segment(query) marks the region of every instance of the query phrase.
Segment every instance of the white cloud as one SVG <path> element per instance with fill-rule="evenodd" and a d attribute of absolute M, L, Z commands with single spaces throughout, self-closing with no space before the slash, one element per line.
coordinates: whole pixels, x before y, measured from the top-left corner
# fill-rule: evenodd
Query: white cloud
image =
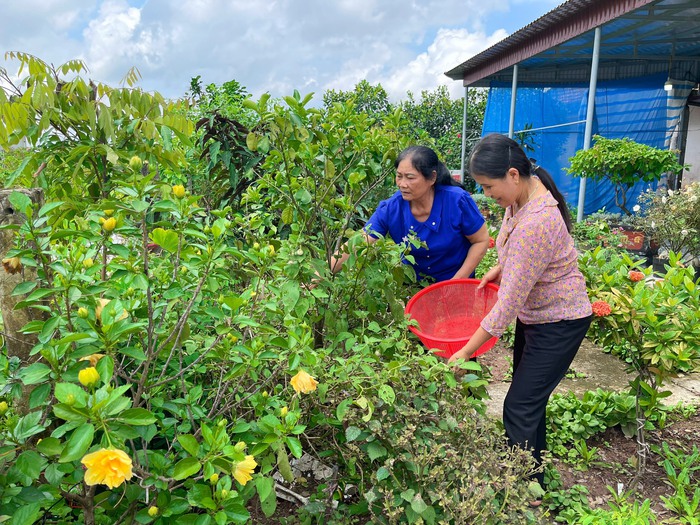
<path fill-rule="evenodd" d="M 0 34 L 0 53 L 10 50 L 26 51 L 57 65 L 74 58 L 85 59 L 92 79 L 116 86 L 132 66 L 141 72 L 143 88 L 174 97 L 183 95 L 196 75 L 205 84 L 237 80 L 256 96 L 268 91 L 274 96 L 289 95 L 295 88 L 304 93 L 315 91 L 317 104 L 326 88 L 349 90 L 363 78 L 374 84 L 380 82 L 395 100 L 402 98 L 408 89 L 415 93 L 447 83 L 455 96 L 461 96 L 461 84 L 448 79 L 443 73 L 506 36 L 506 31 L 520 28 L 539 16 L 536 10 L 530 19 L 522 18 L 525 1 L 543 13 L 551 9 L 553 0 L 426 0 L 335 0 L 188 0 L 180 3 L 167 0 L 31 0 L 1 0 L 0 15 L 4 27 Z M 14 68 L 0 58 L 0 67 Z M 510 12 L 518 16 L 505 25 Z"/>
<path fill-rule="evenodd" d="M 393 70 L 390 75 L 381 82 L 393 100 L 402 99 L 406 92 L 410 91 L 417 95 L 423 90 L 431 90 L 440 85 L 448 85 L 452 97 L 457 98 L 463 96 L 463 88 L 461 82 L 452 80 L 443 73 L 456 66 L 506 37 L 505 31 L 499 30 L 491 35 L 487 36 L 482 33 L 471 33 L 463 29 L 440 29 L 433 43 L 429 45 L 427 50 L 405 65 L 400 65 Z"/>

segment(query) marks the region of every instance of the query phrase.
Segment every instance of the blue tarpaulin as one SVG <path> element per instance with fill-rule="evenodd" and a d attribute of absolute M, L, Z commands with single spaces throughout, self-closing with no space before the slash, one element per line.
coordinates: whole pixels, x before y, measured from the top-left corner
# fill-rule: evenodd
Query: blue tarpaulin
<path fill-rule="evenodd" d="M 589 86 L 580 84 L 546 86 L 522 83 L 517 88 L 514 130 L 518 131 L 532 129 L 521 142 L 532 147 L 525 152 L 551 173 L 557 185 L 569 203 L 575 207 L 578 202 L 578 191 L 580 179 L 570 176 L 563 170 L 570 165 L 569 159 L 583 146 L 587 102 Z M 670 136 L 677 124 L 680 112 L 674 110 L 683 94 L 663 91 L 665 75 L 655 75 L 640 78 L 599 82 L 596 91 L 593 133 L 609 138 L 629 138 L 637 142 L 660 148 L 667 148 Z M 482 135 L 508 132 L 511 97 L 511 84 L 493 82 L 491 86 L 487 102 Z M 587 184 L 584 211 L 586 215 L 602 209 L 612 212 L 620 212 L 615 203 L 613 186 L 607 182 L 594 182 L 589 180 Z M 627 208 L 633 207 L 639 193 L 649 188 L 655 189 L 656 184 L 639 182 L 628 193 Z"/>

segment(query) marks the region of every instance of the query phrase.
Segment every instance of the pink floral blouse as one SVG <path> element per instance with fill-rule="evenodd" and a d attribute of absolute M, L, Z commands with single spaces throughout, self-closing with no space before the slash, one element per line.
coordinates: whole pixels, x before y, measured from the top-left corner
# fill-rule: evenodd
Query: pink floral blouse
<path fill-rule="evenodd" d="M 501 336 L 505 330 L 517 317 L 525 324 L 541 324 L 582 318 L 591 315 L 592 311 L 586 288 L 585 280 L 578 268 L 578 259 L 573 240 L 558 209 L 556 200 L 549 192 L 528 203 L 513 216 L 511 207 L 506 209 L 502 226 L 496 241 L 496 246 L 502 271 L 497 303 L 481 323 L 482 328 L 494 336 Z"/>

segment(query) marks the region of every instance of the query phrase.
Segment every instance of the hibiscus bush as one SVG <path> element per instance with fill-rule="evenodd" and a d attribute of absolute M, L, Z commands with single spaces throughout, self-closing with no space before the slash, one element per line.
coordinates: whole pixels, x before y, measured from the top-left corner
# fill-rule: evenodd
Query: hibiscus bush
<path fill-rule="evenodd" d="M 382 128 L 342 103 L 324 111 L 307 108 L 311 99 L 296 93 L 283 101 L 247 101 L 257 123 L 246 139 L 246 148 L 261 160 L 245 176 L 251 183 L 241 196 L 240 208 L 218 208 L 188 189 L 187 159 L 197 157 L 183 108 L 129 87 L 117 92 L 82 80 L 80 63 L 54 69 L 31 57 L 20 57 L 31 71 L 33 94 L 22 93 L 0 100 L 3 116 L 0 142 L 5 148 L 26 136 L 30 144 L 21 164 L 3 173 L 5 182 L 33 181 L 45 191 L 43 204 L 18 191 L 8 197 L 14 211 L 27 219 L 4 227 L 15 236 L 3 268 L 20 278 L 12 293 L 18 308 L 38 314 L 12 336 L 30 343 L 30 355 L 20 355 L 7 343 L 0 354 L 0 520 L 15 523 L 242 523 L 278 513 L 275 486 L 304 486 L 292 467 L 305 453 L 332 462 L 334 477 L 320 485 L 303 512 L 320 521 L 333 514 L 363 521 L 377 514 L 388 480 L 363 476 L 381 460 L 387 469 L 397 460 L 396 479 L 422 489 L 434 515 L 411 497 L 408 506 L 430 523 L 431 516 L 448 516 L 462 486 L 416 472 L 393 439 L 404 439 L 399 421 L 405 413 L 420 416 L 425 451 L 448 445 L 461 454 L 472 430 L 482 432 L 473 443 L 494 446 L 493 464 L 514 460 L 505 477 L 489 472 L 497 487 L 480 486 L 480 495 L 498 500 L 488 513 L 521 513 L 525 494 L 519 491 L 529 466 L 503 448 L 501 432 L 478 417 L 484 385 L 478 367 L 460 384 L 445 363 L 428 353 L 409 332 L 402 310 L 416 278 L 402 260 L 410 248 L 383 240 L 368 247 L 357 232 L 377 200 L 390 191 L 394 157 L 405 145 L 400 112 L 388 117 Z M 341 274 L 330 275 L 327 258 L 346 242 L 352 254 Z M 55 103 L 63 111 L 42 129 L 32 124 Z M 430 464 L 450 470 L 452 453 L 435 455 Z M 352 494 L 352 486 L 359 487 L 356 499 L 340 497 L 334 486 Z M 390 435 L 377 433 L 384 418 L 393 423 Z M 48 124 L 63 122 L 64 141 Z M 414 520 L 407 506 L 395 520 Z M 468 414 L 476 426 L 454 423 Z M 484 464 L 462 480 L 478 479 Z M 64 84 L 61 76 L 67 72 L 78 76 Z M 18 102 L 32 111 L 16 112 Z M 442 431 L 431 443 L 433 427 Z"/>

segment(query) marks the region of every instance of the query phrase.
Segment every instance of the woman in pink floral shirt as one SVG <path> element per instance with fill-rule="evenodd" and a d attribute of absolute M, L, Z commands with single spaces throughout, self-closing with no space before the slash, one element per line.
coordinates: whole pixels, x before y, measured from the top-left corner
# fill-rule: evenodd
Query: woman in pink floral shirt
<path fill-rule="evenodd" d="M 531 450 L 539 466 L 541 459 L 541 451 L 546 448 L 546 406 L 550 395 L 563 377 L 577 352 L 591 322 L 591 309 L 584 278 L 578 268 L 577 254 L 571 234 L 571 219 L 564 199 L 548 173 L 542 168 L 533 166 L 523 150 L 515 141 L 503 135 L 493 134 L 485 137 L 476 145 L 471 155 L 469 166 L 471 176 L 483 189 L 484 193 L 505 209 L 504 219 L 497 239 L 498 264 L 484 275 L 480 287 L 491 281 L 499 284 L 498 301 L 467 344 L 449 360 L 468 359 L 480 346 L 493 336 L 500 336 L 510 323 L 516 320 L 512 382 L 504 403 L 504 426 L 510 443 Z M 535 478 L 542 484 L 543 476 L 541 472 Z"/>

